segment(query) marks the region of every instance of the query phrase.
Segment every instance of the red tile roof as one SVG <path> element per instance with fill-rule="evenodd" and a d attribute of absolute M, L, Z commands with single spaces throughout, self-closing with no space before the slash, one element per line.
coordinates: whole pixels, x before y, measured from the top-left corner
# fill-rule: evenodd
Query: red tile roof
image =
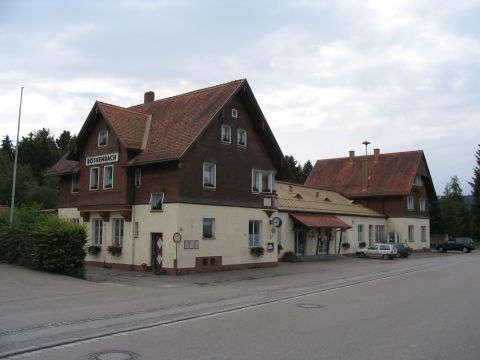
<path fill-rule="evenodd" d="M 310 228 L 334 228 L 349 229 L 352 227 L 346 223 L 333 215 L 308 214 L 304 213 L 290 213 L 290 216 L 301 223 Z"/>
<path fill-rule="evenodd" d="M 327 189 L 339 192 L 348 197 L 371 196 L 404 195 L 409 194 L 412 188 L 414 179 L 419 169 L 419 165 L 424 158 L 423 151 L 419 150 L 415 151 L 380 154 L 378 157 L 378 161 L 374 161 L 374 155 L 367 156 L 368 166 L 368 174 L 370 178 L 367 189 L 362 192 L 362 164 L 365 160 L 366 156 L 355 156 L 353 163 L 349 157 L 332 159 L 318 160 L 305 183 L 306 186 Z"/>
<path fill-rule="evenodd" d="M 62 158 L 47 171 L 46 176 L 56 176 L 75 173 L 79 171 L 78 165 L 78 161 L 68 160 L 66 158 L 68 154 L 69 153 L 67 153 L 62 156 Z"/>

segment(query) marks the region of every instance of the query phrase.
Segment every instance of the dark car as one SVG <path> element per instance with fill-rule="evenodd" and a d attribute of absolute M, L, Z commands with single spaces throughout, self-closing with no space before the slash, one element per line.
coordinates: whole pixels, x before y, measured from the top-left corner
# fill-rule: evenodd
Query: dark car
<path fill-rule="evenodd" d="M 467 237 L 456 237 L 458 238 L 453 238 L 444 243 L 437 246 L 437 248 L 438 252 L 455 251 L 461 251 L 465 253 L 470 253 L 475 247 L 474 243 L 472 239 Z"/>
<path fill-rule="evenodd" d="M 406 258 L 412 254 L 412 249 L 406 245 L 401 243 L 396 243 L 392 245 L 397 249 L 398 252 L 398 256 L 401 257 Z"/>

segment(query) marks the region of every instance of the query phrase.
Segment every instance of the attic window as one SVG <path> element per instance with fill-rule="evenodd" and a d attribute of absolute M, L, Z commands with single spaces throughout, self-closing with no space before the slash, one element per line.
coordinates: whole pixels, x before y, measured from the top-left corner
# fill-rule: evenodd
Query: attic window
<path fill-rule="evenodd" d="M 108 130 L 100 130 L 98 136 L 98 147 L 105 146 L 108 144 Z"/>
<path fill-rule="evenodd" d="M 331 201 L 328 197 L 324 198 L 323 202 L 324 201 L 327 202 L 331 202 Z"/>
<path fill-rule="evenodd" d="M 238 110 L 234 108 L 232 108 L 232 110 L 231 114 L 232 118 L 238 118 Z"/>
<path fill-rule="evenodd" d="M 297 193 L 294 197 L 294 198 L 298 199 L 302 199 L 304 198 L 300 195 L 302 194 Z"/>
<path fill-rule="evenodd" d="M 414 181 L 414 185 L 418 186 L 422 186 L 423 185 L 422 180 L 420 175 L 416 175 Z"/>
<path fill-rule="evenodd" d="M 224 143 L 230 144 L 231 142 L 231 127 L 227 125 L 222 125 L 221 130 L 221 142 Z"/>

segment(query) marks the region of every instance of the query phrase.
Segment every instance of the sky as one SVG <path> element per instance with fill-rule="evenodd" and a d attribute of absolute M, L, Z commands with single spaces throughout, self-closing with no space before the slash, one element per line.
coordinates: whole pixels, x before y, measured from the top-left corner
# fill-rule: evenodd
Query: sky
<path fill-rule="evenodd" d="M 293 155 L 301 163 L 310 160 L 347 156 L 350 149 L 365 154 L 364 140 L 370 141 L 369 154 L 377 147 L 383 153 L 422 149 L 425 153 L 437 194 L 441 194 L 451 176 L 458 175 L 465 195 L 469 193 L 480 135 L 480 0 L 426 0 L 256 1 L 190 1 L 110 0 L 98 1 L 0 0 L 0 138 L 8 135 L 15 140 L 21 85 L 24 89 L 20 136 L 46 127 L 57 137 L 64 129 L 77 134 L 95 101 L 99 100 L 121 106 L 131 106 L 143 102 L 143 93 L 153 90 L 157 99 L 242 78 L 247 79 L 284 154 Z"/>

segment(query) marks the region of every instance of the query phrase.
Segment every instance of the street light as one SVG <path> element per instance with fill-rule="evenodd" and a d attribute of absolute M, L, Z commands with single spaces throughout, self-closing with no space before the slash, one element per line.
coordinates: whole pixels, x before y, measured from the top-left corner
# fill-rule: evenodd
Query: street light
<path fill-rule="evenodd" d="M 361 144 L 365 145 L 366 151 L 366 157 L 368 154 L 367 152 L 368 146 L 370 143 L 369 141 L 365 141 Z"/>

